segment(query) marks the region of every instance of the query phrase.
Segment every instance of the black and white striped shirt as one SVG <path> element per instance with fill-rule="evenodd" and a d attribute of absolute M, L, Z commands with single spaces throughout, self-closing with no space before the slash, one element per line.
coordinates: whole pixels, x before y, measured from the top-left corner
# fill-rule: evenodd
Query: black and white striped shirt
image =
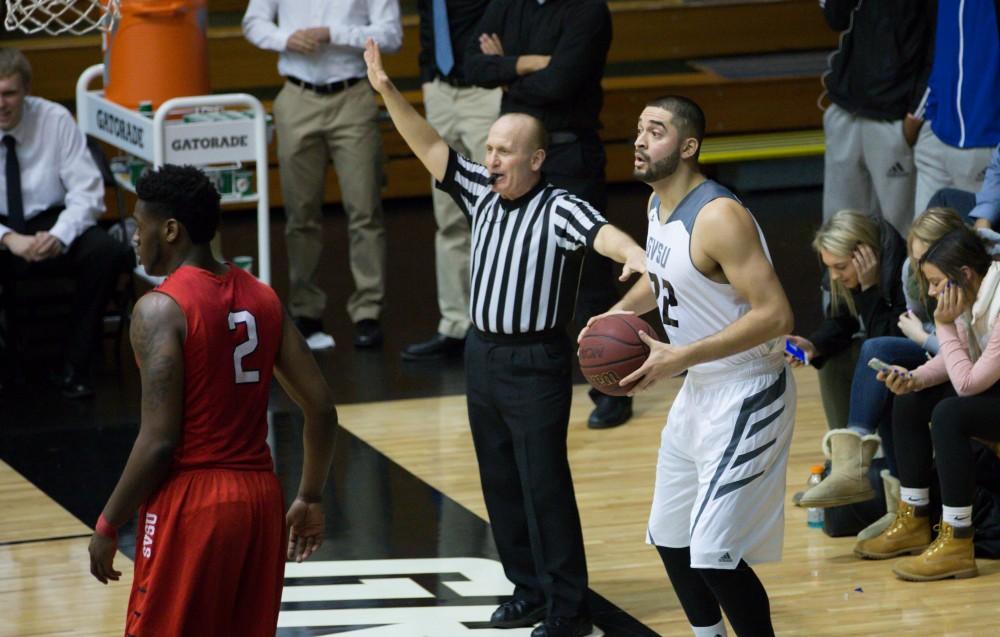
<path fill-rule="evenodd" d="M 516 200 L 504 200 L 489 187 L 487 169 L 451 150 L 445 177 L 436 187 L 450 194 L 471 222 L 471 286 L 470 319 L 481 332 L 507 334 L 525 334 L 564 326 L 572 316 L 584 253 L 590 248 L 599 229 L 607 223 L 601 214 L 583 200 L 542 180 L 526 194 Z"/>

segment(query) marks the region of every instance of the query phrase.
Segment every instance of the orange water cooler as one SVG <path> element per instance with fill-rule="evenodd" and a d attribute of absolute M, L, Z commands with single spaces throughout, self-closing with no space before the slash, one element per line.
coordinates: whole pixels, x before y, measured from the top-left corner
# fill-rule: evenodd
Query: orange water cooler
<path fill-rule="evenodd" d="M 105 97 L 127 108 L 136 109 L 141 101 L 151 101 L 155 110 L 166 100 L 174 97 L 210 94 L 207 51 L 206 22 L 206 0 L 122 0 L 120 21 L 109 35 L 106 57 Z"/>

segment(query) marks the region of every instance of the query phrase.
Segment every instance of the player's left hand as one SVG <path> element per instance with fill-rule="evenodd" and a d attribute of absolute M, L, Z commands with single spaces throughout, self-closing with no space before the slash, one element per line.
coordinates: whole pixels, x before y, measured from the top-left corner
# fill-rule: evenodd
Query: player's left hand
<path fill-rule="evenodd" d="M 95 532 L 92 536 L 89 546 L 90 562 L 90 573 L 103 584 L 107 584 L 109 580 L 117 581 L 122 573 L 113 568 L 113 561 L 117 548 L 117 540 L 100 535 Z"/>
<path fill-rule="evenodd" d="M 322 502 L 308 502 L 298 497 L 293 502 L 286 515 L 286 522 L 288 530 L 288 540 L 287 557 L 298 562 L 305 560 L 321 546 L 324 536 L 324 519 Z"/>
<path fill-rule="evenodd" d="M 619 385 L 623 387 L 633 382 L 638 381 L 629 394 L 631 396 L 646 390 L 662 378 L 675 376 L 685 370 L 688 365 L 684 358 L 682 349 L 660 341 L 640 331 L 638 336 L 650 349 L 650 353 L 643 365 L 620 381 Z"/>
<path fill-rule="evenodd" d="M 642 248 L 636 247 L 627 257 L 622 270 L 622 274 L 618 277 L 620 281 L 625 282 L 636 273 L 642 274 L 646 274 L 646 253 Z"/>
<path fill-rule="evenodd" d="M 934 315 L 935 324 L 948 324 L 953 323 L 958 316 L 965 310 L 965 299 L 963 291 L 955 282 L 949 281 L 936 297 L 937 304 Z"/>
<path fill-rule="evenodd" d="M 852 259 L 858 278 L 862 292 L 878 284 L 879 277 L 880 273 L 878 257 L 873 249 L 866 244 L 860 244 L 854 251 Z"/>

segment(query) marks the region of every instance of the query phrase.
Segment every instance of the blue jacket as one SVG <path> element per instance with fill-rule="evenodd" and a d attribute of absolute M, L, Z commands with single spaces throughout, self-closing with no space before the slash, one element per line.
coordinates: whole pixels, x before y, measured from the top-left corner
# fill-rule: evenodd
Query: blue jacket
<path fill-rule="evenodd" d="M 938 6 L 932 68 L 924 98 L 914 114 L 929 122 L 935 135 L 946 144 L 961 148 L 992 147 L 1000 143 L 1000 39 L 998 35 L 998 0 L 938 0 Z"/>

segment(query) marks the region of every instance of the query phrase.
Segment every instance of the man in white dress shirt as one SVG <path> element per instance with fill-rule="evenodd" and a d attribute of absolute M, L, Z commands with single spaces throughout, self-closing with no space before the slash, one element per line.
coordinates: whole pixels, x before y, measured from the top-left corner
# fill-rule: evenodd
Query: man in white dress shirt
<path fill-rule="evenodd" d="M 346 308 L 355 327 L 354 344 L 358 347 L 378 347 L 383 339 L 379 323 L 384 298 L 385 240 L 380 193 L 382 181 L 382 146 L 376 119 L 378 111 L 362 56 L 365 40 L 371 37 L 389 52 L 399 50 L 403 38 L 398 0 L 250 0 L 242 24 L 246 39 L 259 48 L 279 52 L 278 71 L 287 79 L 273 105 L 278 142 L 279 167 L 287 219 L 286 232 L 290 283 L 288 305 L 295 322 L 313 349 L 332 346 L 332 340 L 323 332 L 322 321 L 327 295 L 316 281 L 323 243 L 322 212 L 326 167 L 331 159 L 336 170 L 348 223 L 350 265 L 355 287 Z"/>
<path fill-rule="evenodd" d="M 0 246 L 0 286 L 4 287 L 5 312 L 12 313 L 17 300 L 16 288 L 35 274 L 65 274 L 76 279 L 72 322 L 65 327 L 65 369 L 56 377 L 64 395 L 72 399 L 93 396 L 90 365 L 101 336 L 103 313 L 113 289 L 116 273 L 126 270 L 135 262 L 131 248 L 113 239 L 95 224 L 104 211 L 104 187 L 99 170 L 88 150 L 85 138 L 67 108 L 42 98 L 30 96 L 31 66 L 20 51 L 4 47 L 0 52 L 0 170 Z M 10 328 L 13 318 L 7 314 L 7 324 Z"/>

